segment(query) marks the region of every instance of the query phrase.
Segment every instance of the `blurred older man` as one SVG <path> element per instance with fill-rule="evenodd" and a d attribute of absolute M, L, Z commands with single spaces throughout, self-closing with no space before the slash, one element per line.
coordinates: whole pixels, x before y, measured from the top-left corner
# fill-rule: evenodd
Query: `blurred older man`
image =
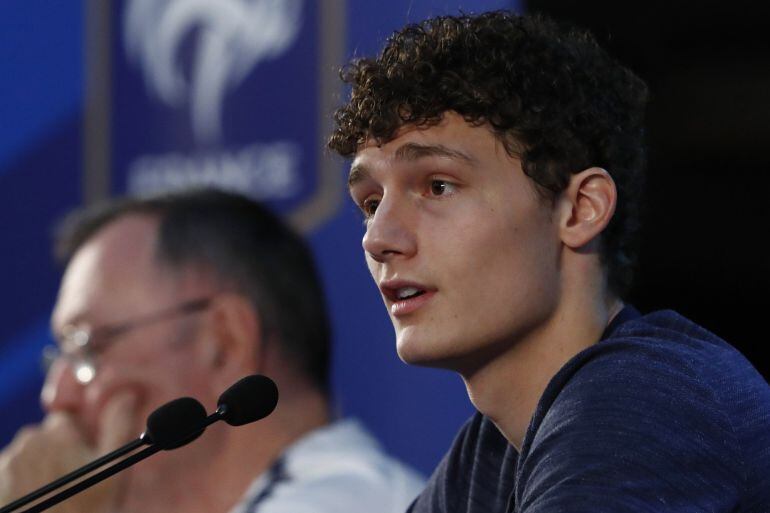
<path fill-rule="evenodd" d="M 211 410 L 222 391 L 245 374 L 263 373 L 274 378 L 280 391 L 279 405 L 269 418 L 247 427 L 212 426 L 194 443 L 174 451 L 161 453 L 59 506 L 59 511 L 100 512 L 296 512 L 401 512 L 420 490 L 420 480 L 414 473 L 384 454 L 357 422 L 331 420 L 328 387 L 329 334 L 322 292 L 309 252 L 301 239 L 261 206 L 239 196 L 213 191 L 197 191 L 144 200 L 124 200 L 71 216 L 58 243 L 58 253 L 67 265 L 51 322 L 59 345 L 41 395 L 48 414 L 41 425 L 23 429 L 0 456 L 0 503 L 6 503 L 132 439 L 142 431 L 147 415 L 163 403 L 181 396 L 194 396 Z"/>

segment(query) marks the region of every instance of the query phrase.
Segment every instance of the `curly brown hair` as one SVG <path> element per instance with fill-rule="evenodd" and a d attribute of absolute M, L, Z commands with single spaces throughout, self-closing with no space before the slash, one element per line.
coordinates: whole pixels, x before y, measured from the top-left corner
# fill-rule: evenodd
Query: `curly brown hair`
<path fill-rule="evenodd" d="M 365 141 L 388 142 L 403 125 L 430 126 L 439 122 L 444 112 L 455 111 L 473 125 L 489 125 L 511 155 L 520 159 L 525 173 L 536 183 L 541 194 L 553 201 L 566 187 L 572 174 L 596 165 L 609 171 L 617 186 L 619 199 L 616 213 L 602 235 L 602 258 L 608 270 L 608 284 L 615 293 L 625 295 L 631 283 L 638 226 L 638 207 L 644 167 L 643 121 L 648 92 L 645 83 L 601 49 L 589 33 L 560 25 L 542 16 L 520 16 L 503 10 L 476 15 L 442 16 L 405 27 L 391 36 L 378 58 L 355 59 L 341 70 L 342 81 L 353 85 L 349 102 L 335 112 L 336 127 L 328 146 L 343 156 L 351 158 Z"/>

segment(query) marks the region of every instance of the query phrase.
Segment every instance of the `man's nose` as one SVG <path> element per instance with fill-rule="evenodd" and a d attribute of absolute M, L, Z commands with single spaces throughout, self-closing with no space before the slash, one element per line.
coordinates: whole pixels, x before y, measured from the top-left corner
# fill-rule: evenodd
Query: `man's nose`
<path fill-rule="evenodd" d="M 375 261 L 384 262 L 395 257 L 412 257 L 417 251 L 416 228 L 417 217 L 413 207 L 408 201 L 397 201 L 385 194 L 373 215 L 368 221 L 365 234 L 362 241 L 363 250 Z"/>
<path fill-rule="evenodd" d="M 44 409 L 48 412 L 60 411 L 61 412 L 75 412 L 79 407 L 83 392 L 84 385 L 77 381 L 73 372 L 72 364 L 64 359 L 61 358 L 54 362 L 47 374 L 45 382 L 41 392 L 41 403 Z"/>

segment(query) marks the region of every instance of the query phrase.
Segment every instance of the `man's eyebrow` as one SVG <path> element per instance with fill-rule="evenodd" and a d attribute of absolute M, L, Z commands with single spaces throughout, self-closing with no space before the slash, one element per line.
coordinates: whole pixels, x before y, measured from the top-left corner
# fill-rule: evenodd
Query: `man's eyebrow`
<path fill-rule="evenodd" d="M 426 145 L 415 143 L 406 143 L 397 149 L 395 153 L 396 159 L 409 161 L 429 157 L 443 157 L 468 163 L 475 163 L 476 159 L 461 151 L 449 148 L 441 144 L 431 145 Z"/>
<path fill-rule="evenodd" d="M 348 178 L 348 188 L 352 188 L 356 184 L 361 181 L 365 179 L 369 176 L 368 170 L 361 164 L 354 163 L 351 167 Z"/>
<path fill-rule="evenodd" d="M 422 158 L 435 157 L 442 157 L 460 161 L 470 164 L 476 163 L 476 159 L 463 152 L 449 148 L 443 145 L 427 145 L 415 143 L 406 143 L 398 148 L 395 152 L 395 159 L 403 161 L 414 161 Z M 359 182 L 369 177 L 369 170 L 361 163 L 354 163 L 349 173 L 348 180 L 348 187 L 351 188 Z"/>

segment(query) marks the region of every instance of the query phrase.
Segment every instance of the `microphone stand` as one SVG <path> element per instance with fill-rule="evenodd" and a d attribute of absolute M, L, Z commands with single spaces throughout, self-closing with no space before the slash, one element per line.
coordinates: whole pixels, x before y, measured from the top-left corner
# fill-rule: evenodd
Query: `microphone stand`
<path fill-rule="evenodd" d="M 157 443 L 136 453 L 76 484 L 25 510 L 20 513 L 39 513 L 88 488 L 154 454 L 165 448 Z M 204 420 L 201 425 L 179 437 L 169 445 L 175 448 L 195 439 L 199 433 L 206 429 L 210 425 L 222 419 L 227 411 L 226 405 L 220 405 L 218 409 Z"/>
<path fill-rule="evenodd" d="M 44 486 L 0 508 L 0 513 L 8 513 L 38 499 L 63 486 L 131 452 L 140 447 L 149 443 L 142 435 L 139 438 L 67 474 Z"/>
<path fill-rule="evenodd" d="M 27 509 L 22 511 L 22 513 L 39 513 L 86 489 L 152 455 L 162 449 L 156 445 L 153 445 L 128 457 L 112 466 L 107 468 L 92 476 Z"/>

